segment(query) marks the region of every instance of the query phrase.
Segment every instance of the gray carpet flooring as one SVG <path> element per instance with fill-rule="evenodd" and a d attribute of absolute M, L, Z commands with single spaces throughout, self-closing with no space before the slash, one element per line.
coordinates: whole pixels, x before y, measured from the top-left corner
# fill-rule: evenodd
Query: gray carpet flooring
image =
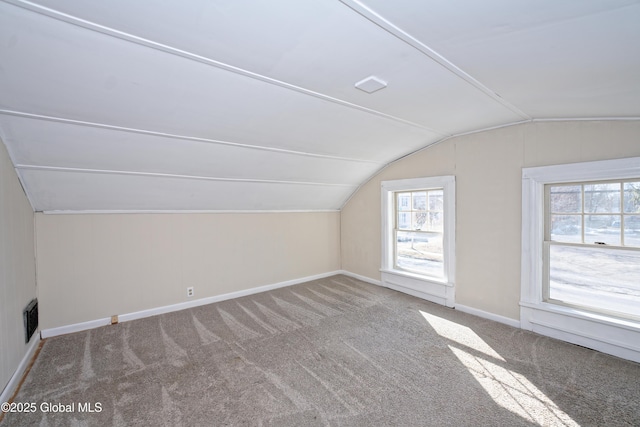
<path fill-rule="evenodd" d="M 634 363 L 452 310 L 397 292 L 342 276 L 336 276 L 264 293 L 83 332 L 47 339 L 15 402 L 34 403 L 38 410 L 32 413 L 7 413 L 0 426 L 177 426 L 441 426 L 530 426 L 535 425 L 640 426 L 640 364 Z M 53 412 L 62 405 L 66 412 Z"/>

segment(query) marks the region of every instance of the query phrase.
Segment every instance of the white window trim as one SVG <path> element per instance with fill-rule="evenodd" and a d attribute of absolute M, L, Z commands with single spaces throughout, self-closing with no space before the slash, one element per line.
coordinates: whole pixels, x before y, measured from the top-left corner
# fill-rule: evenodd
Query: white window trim
<path fill-rule="evenodd" d="M 521 270 L 521 328 L 632 360 L 640 363 L 640 323 L 632 320 L 612 317 L 573 307 L 567 307 L 543 301 L 543 286 L 544 270 L 543 253 L 544 231 L 544 188 L 546 184 L 634 178 L 640 176 L 640 157 L 529 168 L 524 168 L 522 174 L 522 247 Z"/>
<path fill-rule="evenodd" d="M 381 214 L 382 228 L 382 252 L 381 256 L 382 264 L 381 268 L 382 284 L 387 287 L 450 307 L 454 307 L 455 297 L 455 176 L 438 176 L 432 177 L 386 181 L 381 182 L 382 210 Z M 400 191 L 409 191 L 426 189 L 443 188 L 443 206 L 444 210 L 443 229 L 444 279 L 439 279 L 412 273 L 394 268 L 394 247 L 393 243 L 394 215 L 394 193 Z"/>

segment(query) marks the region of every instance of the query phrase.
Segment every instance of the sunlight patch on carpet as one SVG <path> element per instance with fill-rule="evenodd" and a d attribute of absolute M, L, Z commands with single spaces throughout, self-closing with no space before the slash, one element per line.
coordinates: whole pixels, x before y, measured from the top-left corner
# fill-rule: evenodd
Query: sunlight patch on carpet
<path fill-rule="evenodd" d="M 447 346 L 481 386 L 498 405 L 518 415 L 527 420 L 540 425 L 554 425 L 575 426 L 579 425 L 530 381 L 521 374 L 501 366 L 507 363 L 503 358 L 470 328 L 430 314 L 420 311 L 431 327 L 441 336 L 453 342 Z"/>
<path fill-rule="evenodd" d="M 503 362 L 506 362 L 499 354 L 475 333 L 470 328 L 428 313 L 420 311 L 421 314 L 439 335 L 457 343 Z"/>

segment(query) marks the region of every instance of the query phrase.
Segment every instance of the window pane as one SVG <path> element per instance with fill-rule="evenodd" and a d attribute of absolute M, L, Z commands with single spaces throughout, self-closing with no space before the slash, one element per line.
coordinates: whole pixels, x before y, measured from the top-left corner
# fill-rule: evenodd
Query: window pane
<path fill-rule="evenodd" d="M 558 245 L 550 245 L 550 298 L 571 304 L 600 309 L 605 309 L 636 316 L 640 316 L 640 252 L 629 250 L 615 250 L 602 248 L 584 247 L 570 247 Z"/>
<path fill-rule="evenodd" d="M 411 193 L 398 193 L 397 196 L 398 210 L 403 211 L 407 211 L 411 209 Z"/>
<path fill-rule="evenodd" d="M 397 227 L 399 229 L 406 230 L 410 230 L 411 228 L 411 213 L 409 212 L 398 212 L 398 216 Z"/>
<path fill-rule="evenodd" d="M 600 242 L 612 245 L 621 245 L 621 229 L 620 227 L 621 215 L 585 215 L 585 243 L 593 243 Z"/>
<path fill-rule="evenodd" d="M 624 213 L 640 213 L 640 180 L 635 182 L 630 182 L 624 183 Z"/>
<path fill-rule="evenodd" d="M 624 220 L 624 242 L 625 246 L 629 246 L 640 247 L 640 215 L 625 215 Z"/>
<path fill-rule="evenodd" d="M 581 231 L 582 225 L 582 215 L 551 215 L 551 240 L 560 242 L 577 243 L 582 243 L 582 235 Z"/>
<path fill-rule="evenodd" d="M 607 184 L 590 184 L 584 186 L 585 200 L 584 209 L 585 213 L 616 213 L 620 212 L 620 205 L 621 187 L 619 183 L 609 183 Z"/>
<path fill-rule="evenodd" d="M 580 213 L 582 210 L 582 200 L 581 185 L 575 186 L 554 186 L 550 187 L 550 209 L 552 213 Z"/>
<path fill-rule="evenodd" d="M 428 196 L 429 202 L 428 207 L 430 211 L 439 211 L 439 212 L 443 211 L 443 190 L 432 190 L 428 192 Z"/>
<path fill-rule="evenodd" d="M 418 210 L 425 211 L 426 209 L 426 197 L 427 193 L 425 192 L 414 192 L 413 194 L 412 192 L 413 198 L 413 208 L 414 210 Z"/>
<path fill-rule="evenodd" d="M 436 232 L 442 233 L 444 229 L 444 225 L 443 214 L 442 212 L 429 212 L 428 214 L 427 221 L 426 230 Z"/>
<path fill-rule="evenodd" d="M 443 258 L 443 252 L 442 233 L 431 233 L 404 231 L 397 231 L 396 236 L 396 256 L 395 265 L 399 268 L 434 277 L 444 277 Z"/>
<path fill-rule="evenodd" d="M 426 230 L 427 223 L 427 212 L 425 211 L 413 211 L 412 216 L 413 221 L 412 228 L 415 230 Z"/>

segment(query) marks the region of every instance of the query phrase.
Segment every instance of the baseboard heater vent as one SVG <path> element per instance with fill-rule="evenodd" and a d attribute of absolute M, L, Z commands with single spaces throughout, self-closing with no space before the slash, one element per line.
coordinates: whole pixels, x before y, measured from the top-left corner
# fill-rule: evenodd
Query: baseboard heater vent
<path fill-rule="evenodd" d="M 37 299 L 33 299 L 27 306 L 24 311 L 23 314 L 25 330 L 25 343 L 28 343 L 36 330 L 38 326 L 38 303 Z"/>

